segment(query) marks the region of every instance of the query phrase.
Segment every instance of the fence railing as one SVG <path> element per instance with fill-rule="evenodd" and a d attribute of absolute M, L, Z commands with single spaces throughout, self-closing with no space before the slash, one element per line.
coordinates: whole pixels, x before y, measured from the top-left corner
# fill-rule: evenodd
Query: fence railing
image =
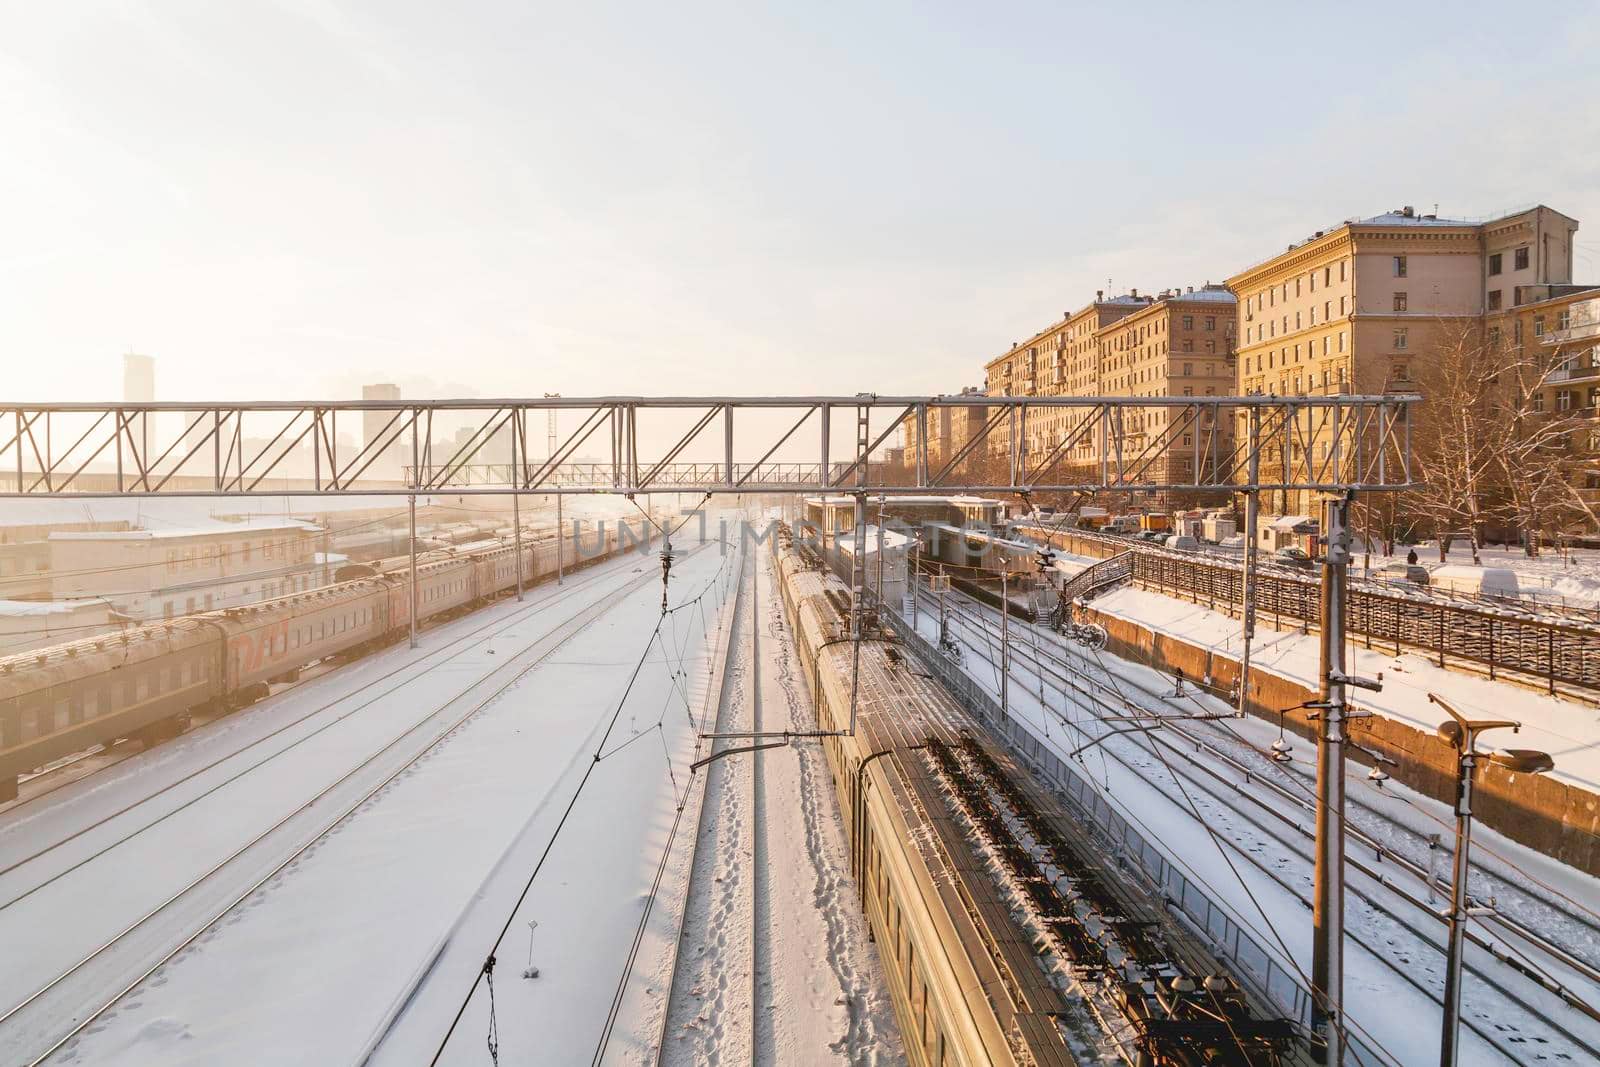
<path fill-rule="evenodd" d="M 1416 599 L 1357 588 L 1349 594 L 1348 623 L 1368 647 L 1392 647 L 1397 654 L 1406 646 L 1427 651 L 1443 667 L 1453 660 L 1483 665 L 1492 679 L 1506 670 L 1543 679 L 1552 693 L 1558 684 L 1600 691 L 1600 628 L 1580 624 L 1537 620 L 1504 611 Z M 1211 606 L 1240 607 L 1244 601 L 1242 569 L 1159 552 L 1133 550 L 1132 578 L 1137 582 Z M 1320 588 L 1317 580 L 1266 573 L 1257 576 L 1255 588 L 1255 618 L 1316 626 L 1320 615 Z"/>
<path fill-rule="evenodd" d="M 1533 618 L 1511 606 L 1427 599 L 1353 585 L 1348 598 L 1348 625 L 1369 648 L 1392 648 L 1398 654 L 1407 646 L 1427 652 L 1442 668 L 1453 661 L 1484 666 L 1491 679 L 1506 671 L 1543 679 L 1552 694 L 1558 685 L 1600 692 L 1600 627 L 1573 620 Z M 1243 570 L 1240 565 L 1172 552 L 1126 546 L 1122 539 L 1076 530 L 1063 530 L 1053 536 L 1058 540 L 1074 539 L 1101 552 L 1121 548 L 1121 552 L 1086 569 L 1084 575 L 1125 555 L 1131 557 L 1129 578 L 1166 594 L 1181 596 L 1209 607 L 1235 611 L 1243 608 Z M 1256 580 L 1256 619 L 1315 627 L 1320 617 L 1320 589 L 1317 578 L 1288 574 L 1276 569 L 1259 571 Z"/>

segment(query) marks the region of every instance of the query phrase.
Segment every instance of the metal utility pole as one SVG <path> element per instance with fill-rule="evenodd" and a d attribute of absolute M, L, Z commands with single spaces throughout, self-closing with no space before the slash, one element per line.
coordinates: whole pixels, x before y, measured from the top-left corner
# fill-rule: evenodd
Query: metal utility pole
<path fill-rule="evenodd" d="M 556 497 L 557 512 L 556 523 L 556 569 L 558 586 L 563 583 L 563 495 L 558 493 Z M 558 447 L 557 416 L 557 409 L 551 407 L 547 414 L 547 446 L 549 459 L 552 467 L 551 476 L 556 478 L 555 467 L 555 460 Z M 561 394 L 548 392 L 543 395 L 547 398 L 559 398 Z"/>
<path fill-rule="evenodd" d="M 1342 1005 L 1343 973 L 1345 790 L 1346 667 L 1344 634 L 1350 540 L 1348 494 L 1326 501 L 1323 525 L 1326 541 L 1321 590 L 1320 699 L 1314 706 L 1319 710 L 1318 769 L 1318 796 L 1315 819 L 1314 934 L 1312 981 L 1314 1031 L 1326 1041 L 1325 1063 L 1340 1067 L 1343 1062 Z"/>
<path fill-rule="evenodd" d="M 943 563 L 940 563 L 938 576 L 939 636 L 940 647 L 943 648 L 948 642 L 948 620 L 946 604 L 946 594 L 948 587 L 948 580 L 945 574 Z"/>
<path fill-rule="evenodd" d="M 418 421 L 414 413 L 412 420 L 412 491 L 408 496 L 409 602 L 408 620 L 409 630 L 409 646 L 412 650 L 417 647 L 416 621 L 418 606 L 416 552 L 416 497 L 415 490 L 418 486 L 420 453 L 418 438 Z"/>
<path fill-rule="evenodd" d="M 518 441 L 521 436 L 522 423 L 519 416 L 512 428 L 511 439 L 511 456 L 514 490 L 512 495 L 513 507 L 516 600 L 520 602 L 523 598 L 522 529 L 520 519 L 520 491 L 524 478 L 523 466 L 519 461 Z"/>
<path fill-rule="evenodd" d="M 1239 688 L 1237 713 L 1241 718 L 1245 715 L 1248 704 L 1252 644 L 1255 625 L 1255 591 L 1257 567 L 1257 549 L 1259 518 L 1259 490 L 1252 488 L 1245 491 L 1245 554 L 1243 576 L 1242 647 L 1239 671 Z M 1259 484 L 1259 410 L 1251 409 L 1247 426 L 1248 477 L 1252 486 Z"/>
<path fill-rule="evenodd" d="M 876 586 L 876 599 L 881 611 L 883 603 L 884 557 L 885 542 L 884 538 L 883 515 L 885 500 L 884 496 L 880 494 L 878 504 L 878 512 L 876 530 L 876 547 L 877 563 Z"/>
<path fill-rule="evenodd" d="M 920 558 L 920 535 L 912 540 L 909 546 L 910 566 L 908 573 L 912 602 L 912 624 L 913 632 L 919 632 L 918 582 Z"/>
<path fill-rule="evenodd" d="M 1445 916 L 1448 922 L 1447 965 L 1443 1002 L 1444 1009 L 1440 1059 L 1441 1067 L 1455 1067 L 1458 1061 L 1462 971 L 1466 923 L 1471 914 L 1468 903 L 1469 856 L 1471 839 L 1473 774 L 1480 755 L 1516 773 L 1544 773 L 1554 768 L 1553 759 L 1545 752 L 1517 749 L 1491 753 L 1478 753 L 1475 748 L 1477 735 L 1485 730 L 1510 727 L 1514 732 L 1520 730 L 1520 723 L 1508 720 L 1467 720 L 1445 701 L 1430 692 L 1429 700 L 1444 709 L 1453 719 L 1438 726 L 1438 735 L 1458 752 L 1456 815 L 1456 838 L 1450 906 Z"/>
<path fill-rule="evenodd" d="M 416 520 L 416 497 L 414 493 L 408 495 L 409 559 L 409 575 L 408 579 L 409 597 L 409 647 L 413 649 L 417 647 L 416 619 L 417 613 Z"/>
<path fill-rule="evenodd" d="M 1000 703 L 1003 718 L 1008 718 L 1009 643 L 1009 620 L 1008 571 L 1002 553 L 1001 586 L 1001 660 L 1000 683 Z"/>

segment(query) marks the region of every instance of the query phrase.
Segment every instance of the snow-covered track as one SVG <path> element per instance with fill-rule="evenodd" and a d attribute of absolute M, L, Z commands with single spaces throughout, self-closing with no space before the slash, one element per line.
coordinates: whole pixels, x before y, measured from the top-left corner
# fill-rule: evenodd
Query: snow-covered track
<path fill-rule="evenodd" d="M 563 592 L 524 605 L 508 615 L 495 618 L 458 635 L 419 658 L 408 659 L 349 692 L 343 692 L 238 747 L 229 749 L 217 758 L 196 765 L 122 807 L 95 815 L 53 837 L 49 843 L 0 866 L 1 880 L 123 816 L 195 780 L 223 764 L 233 762 L 245 753 L 259 751 L 260 758 L 225 776 L 175 808 L 157 817 L 157 822 L 201 800 L 376 703 L 426 673 L 446 665 L 521 622 L 531 615 L 578 598 L 600 583 L 616 583 L 617 573 L 602 568 L 567 586 Z M 20 893 L 0 893 L 0 912 L 155 824 L 150 822 L 68 864 Z M 0 816 L 0 834 L 8 833 L 33 812 L 21 813 L 16 806 Z M 308 730 L 274 749 L 268 743 L 291 734 L 295 728 L 329 714 Z M 359 695 L 360 699 L 353 706 L 340 707 Z"/>
<path fill-rule="evenodd" d="M 1198 734 L 1212 724 L 1185 721 L 1167 706 L 1160 728 L 1142 733 L 1143 745 L 1129 740 L 1097 746 L 1104 754 L 1157 790 L 1167 790 L 1166 772 L 1240 819 L 1255 832 L 1309 865 L 1312 830 L 1280 807 L 1307 808 L 1306 798 L 1275 783 L 1274 764 L 1253 767 Z M 1551 1017 L 1547 1006 L 1533 1003 L 1536 991 L 1511 988 L 1514 974 L 1594 1020 L 1596 1008 L 1547 971 L 1569 970 L 1581 980 L 1592 980 L 1594 968 L 1528 926 L 1511 919 L 1501 919 L 1502 928 L 1545 955 L 1546 967 L 1524 966 L 1471 930 L 1468 937 L 1502 964 L 1494 967 L 1468 954 L 1467 974 L 1505 1002 L 1513 1016 L 1484 1025 L 1468 1011 L 1462 1024 L 1513 1063 L 1533 1063 L 1551 1048 L 1535 1029 L 1546 1026 L 1552 1036 L 1591 1056 L 1600 1055 L 1590 1026 L 1577 1019 L 1570 1027 Z M 1011 641 L 1012 687 L 1042 678 L 1091 713 L 1125 717 L 1132 688 L 1148 699 L 1145 710 L 1169 702 L 1173 694 L 1153 692 L 1111 675 L 1102 662 L 1098 671 L 1083 670 L 1053 634 L 1040 634 L 1046 643 L 1037 652 L 1025 642 Z M 1348 882 L 1351 898 L 1370 909 L 1366 925 L 1381 931 L 1400 931 L 1430 952 L 1441 953 L 1442 931 L 1437 912 L 1388 871 L 1367 864 L 1352 847 L 1347 864 L 1365 877 Z M 998 674 L 998 629 L 981 606 L 952 594 L 950 618 L 979 639 L 970 646 Z M 1431 984 L 1418 978 L 1400 952 L 1351 932 L 1346 935 L 1381 964 L 1434 1001 L 1440 996 Z M 1374 850 L 1375 859 L 1426 885 L 1428 870 L 1363 833 L 1350 820 L 1346 831 L 1352 842 Z M 1309 907 L 1307 890 L 1252 850 L 1229 841 L 1231 851 Z M 1562 907 L 1560 914 L 1593 929 L 1589 919 Z M 1237 781 L 1218 770 L 1219 764 L 1235 772 Z M 1144 755 L 1156 756 L 1159 765 L 1142 762 Z M 1376 819 L 1383 816 L 1369 807 L 1366 811 Z"/>
<path fill-rule="evenodd" d="M 28 1064 L 39 1064 L 88 1027 L 159 968 L 200 941 L 233 910 L 293 864 L 536 666 L 631 594 L 659 579 L 649 570 L 620 584 L 528 642 L 487 675 L 479 675 L 405 727 L 334 780 L 132 921 L 0 1015 L 0 1043 Z M 184 810 L 201 819 L 214 812 L 185 805 Z"/>
<path fill-rule="evenodd" d="M 713 780 L 718 781 L 718 790 L 727 788 L 727 764 L 721 760 L 707 765 L 702 785 L 695 831 L 686 861 L 687 878 L 683 906 L 680 910 L 676 937 L 672 941 L 666 971 L 670 976 L 652 1062 L 659 1067 L 667 1057 L 669 1034 L 676 1015 L 674 1008 L 692 1000 L 687 986 L 695 980 L 689 972 L 692 962 L 683 956 L 685 928 L 692 902 L 705 892 L 706 856 L 701 853 L 699 845 L 710 829 L 714 795 Z M 753 613 L 746 596 L 744 573 L 751 562 L 747 554 L 741 551 L 740 567 L 735 580 L 735 597 L 721 654 L 717 703 L 712 732 L 720 734 L 735 731 L 743 690 L 736 667 L 741 641 L 741 625 Z M 736 745 L 738 741 L 712 739 L 706 752 L 707 756 Z"/>

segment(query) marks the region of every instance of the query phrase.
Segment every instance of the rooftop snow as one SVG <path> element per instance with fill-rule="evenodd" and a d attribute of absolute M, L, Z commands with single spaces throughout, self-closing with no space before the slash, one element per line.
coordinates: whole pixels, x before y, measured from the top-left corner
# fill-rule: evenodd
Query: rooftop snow
<path fill-rule="evenodd" d="M 312 524 L 296 520 L 272 520 L 240 523 L 227 523 L 219 522 L 214 525 L 182 528 L 101 532 L 53 532 L 48 535 L 48 540 L 101 541 L 139 541 L 237 535 L 248 533 L 292 530 L 310 533 L 320 533 L 323 529 Z"/>
<path fill-rule="evenodd" d="M 64 601 L 28 601 L 0 600 L 0 617 L 40 616 L 51 615 L 69 615 L 85 609 L 105 610 L 110 606 L 105 600 L 93 598 Z"/>

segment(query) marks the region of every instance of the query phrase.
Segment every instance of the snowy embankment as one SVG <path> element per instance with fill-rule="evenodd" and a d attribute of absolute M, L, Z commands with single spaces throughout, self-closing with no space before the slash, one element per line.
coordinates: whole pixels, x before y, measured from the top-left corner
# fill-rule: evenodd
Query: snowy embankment
<path fill-rule="evenodd" d="M 1420 653 L 1367 649 L 1358 637 L 1347 652 L 1347 663 L 1352 674 L 1384 680 L 1382 692 L 1360 691 L 1354 698 L 1358 706 L 1431 733 L 1448 715 L 1427 697 L 1435 693 L 1470 718 L 1509 718 L 1522 722 L 1521 732 L 1502 731 L 1484 736 L 1483 747 L 1534 748 L 1551 753 L 1556 765 L 1552 777 L 1600 794 L 1600 709 L 1517 685 L 1440 667 Z M 1237 659 L 1242 643 L 1239 619 L 1202 606 L 1138 588 L 1122 587 L 1096 597 L 1091 606 L 1096 612 L 1122 618 L 1156 632 Z M 1313 691 L 1317 691 L 1320 636 L 1293 630 L 1273 632 L 1260 616 L 1252 651 L 1252 669 L 1268 671 Z"/>

